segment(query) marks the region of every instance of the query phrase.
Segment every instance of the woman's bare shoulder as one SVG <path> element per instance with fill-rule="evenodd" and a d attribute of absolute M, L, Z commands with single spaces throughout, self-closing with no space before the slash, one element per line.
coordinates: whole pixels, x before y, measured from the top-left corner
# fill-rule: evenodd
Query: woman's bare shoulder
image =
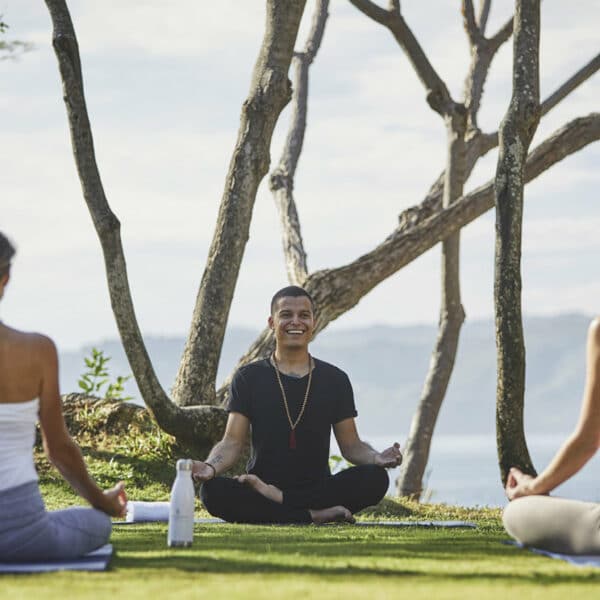
<path fill-rule="evenodd" d="M 56 347 L 53 341 L 46 335 L 36 332 L 27 332 L 4 326 L 2 336 L 4 343 L 12 346 L 15 350 L 19 349 L 30 352 L 34 352 L 46 355 L 56 354 Z"/>

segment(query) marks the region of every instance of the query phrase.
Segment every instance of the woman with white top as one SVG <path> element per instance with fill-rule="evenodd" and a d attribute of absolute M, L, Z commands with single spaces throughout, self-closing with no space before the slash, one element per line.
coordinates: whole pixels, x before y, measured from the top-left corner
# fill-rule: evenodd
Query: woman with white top
<path fill-rule="evenodd" d="M 511 468 L 507 481 L 506 492 L 510 502 L 504 512 L 503 519 L 506 530 L 522 544 L 567 554 L 600 554 L 600 504 L 547 496 L 547 494 L 563 483 L 582 468 L 596 452 L 600 444 L 600 317 L 590 324 L 587 340 L 587 367 L 585 387 L 579 421 L 573 433 L 564 443 L 546 469 L 536 477 L 526 475 L 516 468 Z"/>
<path fill-rule="evenodd" d="M 101 490 L 89 475 L 78 447 L 67 431 L 64 420 L 58 382 L 58 364 L 56 348 L 50 339 L 42 335 L 17 331 L 0 322 L 0 561 L 14 561 L 68 559 L 83 555 L 105 544 L 111 533 L 111 516 L 124 516 L 126 501 L 123 483 L 105 491 Z M 76 491 L 95 508 L 78 507 L 52 512 L 46 511 L 40 494 L 33 456 L 36 423 L 39 418 L 45 451 L 50 460 Z M 8 239 L 0 231 L 0 299 L 9 281 L 11 261 L 15 251 Z"/>

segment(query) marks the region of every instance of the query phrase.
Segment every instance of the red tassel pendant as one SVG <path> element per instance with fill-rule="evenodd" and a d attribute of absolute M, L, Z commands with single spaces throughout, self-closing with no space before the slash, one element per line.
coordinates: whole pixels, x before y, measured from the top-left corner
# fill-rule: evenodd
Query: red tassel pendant
<path fill-rule="evenodd" d="M 289 441 L 289 448 L 292 449 L 296 449 L 296 440 L 295 431 L 293 428 L 290 432 Z"/>

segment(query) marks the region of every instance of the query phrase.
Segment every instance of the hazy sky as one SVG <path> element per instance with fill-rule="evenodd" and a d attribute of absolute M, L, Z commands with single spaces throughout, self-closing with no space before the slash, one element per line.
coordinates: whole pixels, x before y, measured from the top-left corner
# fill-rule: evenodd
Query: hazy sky
<path fill-rule="evenodd" d="M 186 334 L 237 133 L 241 104 L 247 96 L 251 72 L 264 30 L 263 0 L 177 1 L 167 4 L 158 0 L 70 0 L 70 6 L 80 45 L 87 101 L 100 171 L 110 205 L 120 220 L 132 290 L 142 331 L 148 334 Z M 402 210 L 419 202 L 444 165 L 444 123 L 426 106 L 422 87 L 392 36 L 343 0 L 332 0 L 324 41 L 312 72 L 308 127 L 295 190 L 311 270 L 344 264 L 378 244 L 392 231 Z M 106 288 L 100 245 L 84 203 L 72 155 L 59 75 L 51 44 L 51 23 L 43 0 L 0 0 L 0 13 L 11 27 L 7 37 L 35 43 L 35 50 L 14 61 L 0 61 L 0 211 L 0 227 L 19 245 L 11 286 L 1 306 L 0 317 L 17 327 L 48 332 L 63 350 L 117 335 Z M 530 314 L 582 311 L 597 314 L 600 294 L 600 205 L 598 201 L 600 145 L 595 144 L 563 162 L 527 187 L 524 232 L 524 310 Z M 258 192 L 253 223 L 229 322 L 259 329 L 265 323 L 270 294 L 286 282 L 276 210 L 265 179 Z M 377 288 L 332 328 L 384 323 L 436 322 L 439 303 L 439 252 L 437 247 Z M 542 2 L 541 81 L 543 98 L 598 52 L 599 1 L 579 0 L 576 10 L 560 0 Z M 456 98 L 460 99 L 469 56 L 459 11 L 446 1 L 403 1 L 403 14 Z M 462 248 L 462 285 L 467 319 L 493 315 L 493 213 L 464 229 Z M 486 87 L 479 123 L 485 131 L 496 130 L 510 96 L 512 42 L 499 52 Z M 600 77 L 596 75 L 542 120 L 534 145 L 570 119 L 599 109 Z M 468 190 L 493 176 L 496 154 L 490 153 L 468 182 Z M 513 2 L 496 0 L 488 31 L 494 31 L 508 17 Z M 289 112 L 281 117 L 273 143 L 273 163 L 278 160 Z M 309 1 L 298 46 L 302 47 L 314 4 Z"/>

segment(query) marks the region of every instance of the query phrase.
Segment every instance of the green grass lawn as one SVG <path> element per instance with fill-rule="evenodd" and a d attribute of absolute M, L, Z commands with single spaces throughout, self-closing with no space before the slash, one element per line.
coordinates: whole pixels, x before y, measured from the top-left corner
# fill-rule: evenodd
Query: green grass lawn
<path fill-rule="evenodd" d="M 596 598 L 600 596 L 600 569 L 580 568 L 533 554 L 501 543 L 508 538 L 502 528 L 499 510 L 422 504 L 387 498 L 379 505 L 358 515 L 361 520 L 401 519 L 406 520 L 467 520 L 477 522 L 477 529 L 443 529 L 363 527 L 349 525 L 291 526 L 196 525 L 194 543 L 190 549 L 169 549 L 166 545 L 166 524 L 115 526 L 112 541 L 116 552 L 106 573 L 64 572 L 33 575 L 0 575 L 0 598 L 52 600 L 103 598 L 158 600 L 165 598 L 267 598 L 271 599 L 326 598 L 360 599 L 397 598 L 423 598 L 430 600 L 450 598 L 506 598 L 514 595 L 515 599 Z M 87 411 L 77 437 L 92 472 L 102 486 L 112 485 L 119 479 L 125 480 L 130 498 L 137 500 L 167 500 L 176 458 L 186 454 L 150 423 L 117 435 L 107 435 L 99 411 Z M 42 490 L 48 507 L 53 509 L 81 503 L 38 451 L 37 460 Z M 198 516 L 208 516 L 197 502 Z"/>
<path fill-rule="evenodd" d="M 350 526 L 344 525 L 296 527 L 286 526 L 196 525 L 194 543 L 190 549 L 170 549 L 166 547 L 166 524 L 116 526 L 112 537 L 116 552 L 107 573 L 70 572 L 34 575 L 0 576 L 0 590 L 3 598 L 20 599 L 97 598 L 114 596 L 152 600 L 162 598 L 381 598 L 505 598 L 515 593 L 520 598 L 598 598 L 600 570 L 584 569 L 532 554 L 501 543 L 506 537 L 499 525 L 493 526 L 487 519 L 479 530 L 457 530 Z"/>

